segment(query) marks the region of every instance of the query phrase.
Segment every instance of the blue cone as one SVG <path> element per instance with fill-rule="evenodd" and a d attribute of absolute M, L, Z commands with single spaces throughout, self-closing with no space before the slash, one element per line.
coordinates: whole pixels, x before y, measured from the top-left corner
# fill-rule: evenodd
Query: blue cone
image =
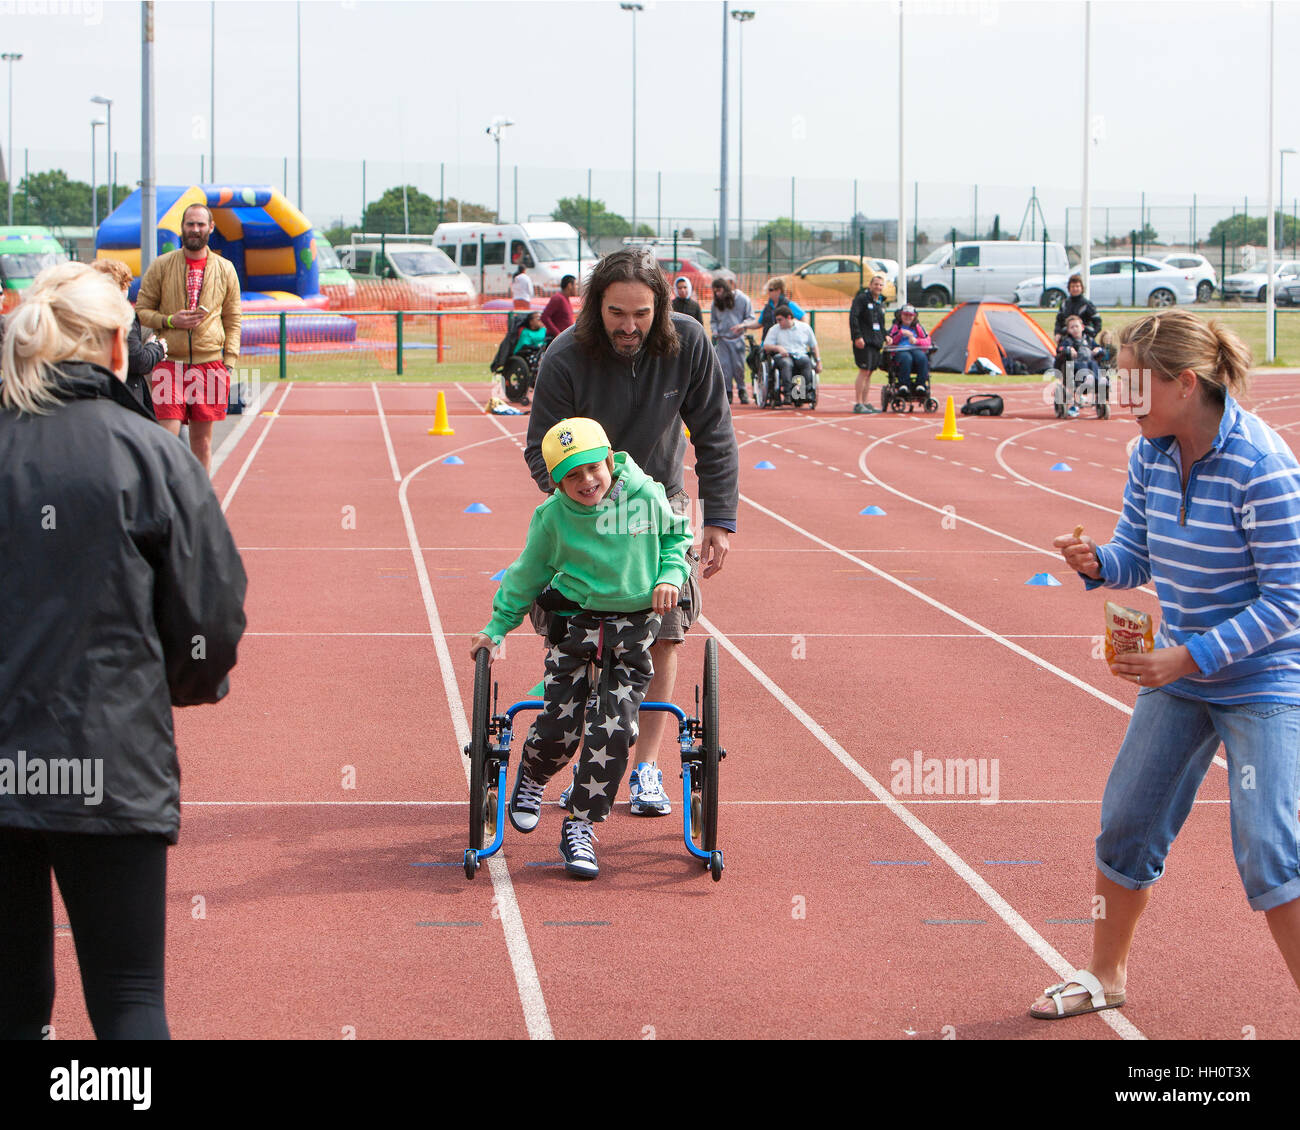
<path fill-rule="evenodd" d="M 450 455 L 441 462 L 445 465 L 464 465 L 464 460 L 459 457 L 454 455 Z"/>
<path fill-rule="evenodd" d="M 1067 463 L 1059 462 L 1050 468 L 1051 471 L 1056 472 L 1071 472 L 1072 468 Z"/>
<path fill-rule="evenodd" d="M 1060 587 L 1062 583 L 1050 574 L 1045 572 L 1039 572 L 1024 583 L 1031 586 Z"/>
<path fill-rule="evenodd" d="M 506 571 L 505 569 L 501 569 L 490 577 L 490 580 L 496 582 L 500 582 L 504 577 Z"/>
<path fill-rule="evenodd" d="M 875 505 L 871 505 L 859 511 L 860 515 L 883 516 L 887 513 L 883 509 Z"/>
<path fill-rule="evenodd" d="M 491 513 L 491 510 L 485 505 L 481 503 L 474 503 L 465 508 L 465 513 L 484 514 Z"/>
<path fill-rule="evenodd" d="M 771 462 L 764 459 L 755 465 L 755 469 L 775 469 L 775 465 Z"/>

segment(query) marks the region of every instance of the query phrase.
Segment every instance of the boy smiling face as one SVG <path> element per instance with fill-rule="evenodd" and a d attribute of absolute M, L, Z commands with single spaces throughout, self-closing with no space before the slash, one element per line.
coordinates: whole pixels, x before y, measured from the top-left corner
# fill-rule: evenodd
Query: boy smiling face
<path fill-rule="evenodd" d="M 607 459 L 596 462 L 581 464 L 571 469 L 561 480 L 559 484 L 561 490 L 572 500 L 584 506 L 595 506 L 604 498 L 613 483 Z"/>

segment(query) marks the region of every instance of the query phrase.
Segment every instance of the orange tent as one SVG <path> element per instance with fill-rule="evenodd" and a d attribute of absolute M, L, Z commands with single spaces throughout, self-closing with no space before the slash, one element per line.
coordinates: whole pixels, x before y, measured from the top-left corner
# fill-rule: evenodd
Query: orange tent
<path fill-rule="evenodd" d="M 1018 364 L 1028 373 L 1044 373 L 1053 367 L 1056 351 L 1054 339 L 1016 305 L 1000 302 L 972 302 L 959 304 L 935 326 L 930 334 L 936 350 L 931 359 L 931 370 L 948 372 L 969 373 L 978 358 L 983 357 L 997 365 L 1005 374 Z"/>

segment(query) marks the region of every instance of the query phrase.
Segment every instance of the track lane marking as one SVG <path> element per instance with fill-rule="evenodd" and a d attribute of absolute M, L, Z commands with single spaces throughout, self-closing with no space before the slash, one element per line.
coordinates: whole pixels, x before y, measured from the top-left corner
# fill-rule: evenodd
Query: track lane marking
<path fill-rule="evenodd" d="M 379 421 L 381 426 L 390 465 L 395 482 L 401 482 L 401 476 L 385 413 L 383 408 L 377 383 L 372 381 L 370 385 L 375 400 Z"/>
<path fill-rule="evenodd" d="M 254 459 L 279 418 L 279 414 L 293 389 L 294 384 L 291 380 L 284 388 L 284 393 L 277 406 L 274 414 L 267 418 L 267 423 L 241 467 L 221 503 L 222 514 L 226 513 L 238 489 L 245 477 Z"/>
<path fill-rule="evenodd" d="M 895 797 L 820 725 L 707 618 L 701 614 L 697 620 L 740 665 L 780 703 L 870 792 L 959 876 L 1058 977 L 1066 980 L 1077 967 L 1066 959 L 1031 926 L 994 888 L 923 822 Z M 1095 1014 L 1124 1039 L 1145 1039 L 1140 1030 L 1125 1017 L 1116 1015 L 1112 1010 Z"/>

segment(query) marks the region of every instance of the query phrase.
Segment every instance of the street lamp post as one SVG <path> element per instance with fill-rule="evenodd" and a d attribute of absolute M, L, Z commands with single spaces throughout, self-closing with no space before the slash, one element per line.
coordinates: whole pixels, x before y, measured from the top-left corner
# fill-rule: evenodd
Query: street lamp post
<path fill-rule="evenodd" d="M 92 119 L 90 123 L 92 132 L 91 156 L 92 160 L 91 178 L 92 200 L 92 241 L 94 237 L 94 232 L 98 226 L 97 201 L 96 152 L 96 140 L 95 133 L 98 127 L 105 124 L 104 119 Z"/>
<path fill-rule="evenodd" d="M 113 211 L 114 204 L 113 194 L 114 184 L 112 154 L 111 111 L 113 103 L 113 99 L 100 95 L 91 97 L 90 102 L 105 106 L 107 127 L 106 138 L 106 180 L 108 187 L 106 216 Z"/>
<path fill-rule="evenodd" d="M 13 225 L 14 168 L 13 163 L 13 64 L 23 58 L 22 53 L 2 53 L 0 59 L 9 64 L 8 100 L 9 104 L 8 110 L 9 148 L 6 170 L 8 189 L 8 224 Z"/>
<path fill-rule="evenodd" d="M 756 13 L 752 10 L 733 10 L 730 15 L 740 24 L 740 31 L 738 52 L 739 58 L 739 77 L 738 100 L 739 105 L 738 172 L 738 231 L 740 239 L 741 256 L 743 260 L 745 246 L 743 222 L 744 218 L 743 201 L 743 152 L 744 132 L 743 37 L 743 26 L 755 17 Z"/>
<path fill-rule="evenodd" d="M 1286 155 L 1293 155 L 1298 152 L 1295 148 L 1287 147 L 1279 150 L 1279 204 L 1277 226 L 1278 230 L 1277 239 L 1279 246 L 1285 246 L 1284 236 L 1285 197 L 1284 192 L 1284 174 L 1285 166 L 1284 159 Z"/>
<path fill-rule="evenodd" d="M 637 109 L 636 78 L 637 53 L 636 46 L 636 14 L 644 9 L 644 5 L 640 3 L 620 2 L 621 10 L 632 13 L 632 205 L 631 226 L 634 237 L 637 230 L 637 202 L 636 197 L 637 175 Z"/>
<path fill-rule="evenodd" d="M 500 223 L 501 205 L 501 187 L 500 180 L 501 160 L 500 151 L 501 135 L 504 129 L 515 124 L 513 120 L 498 115 L 484 131 L 493 138 L 496 145 L 496 199 L 495 222 Z"/>

